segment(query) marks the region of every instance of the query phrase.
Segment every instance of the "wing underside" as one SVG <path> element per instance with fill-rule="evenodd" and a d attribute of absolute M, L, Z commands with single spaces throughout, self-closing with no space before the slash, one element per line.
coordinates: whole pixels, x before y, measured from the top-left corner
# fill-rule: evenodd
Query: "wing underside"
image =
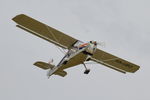
<path fill-rule="evenodd" d="M 63 48 L 67 49 L 71 48 L 71 47 L 77 40 L 57 30 L 51 27 L 36 20 L 23 14 L 19 14 L 21 15 L 18 15 L 11 20 L 15 21 L 18 25 L 16 26 L 18 27 L 35 35 L 48 41 Z"/>
<path fill-rule="evenodd" d="M 93 56 L 92 56 L 91 60 L 106 66 L 113 69 L 123 73 L 129 72 L 133 73 L 137 71 L 140 67 L 141 66 L 139 66 L 127 61 L 115 56 L 105 52 L 101 50 L 97 49 Z"/>

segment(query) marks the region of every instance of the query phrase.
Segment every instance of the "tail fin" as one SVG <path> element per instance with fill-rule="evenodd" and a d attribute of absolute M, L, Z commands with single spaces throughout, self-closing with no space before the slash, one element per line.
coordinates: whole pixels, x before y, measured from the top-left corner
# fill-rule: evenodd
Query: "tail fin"
<path fill-rule="evenodd" d="M 39 61 L 37 62 L 35 62 L 34 65 L 45 70 L 54 68 L 55 66 L 48 63 L 43 62 Z"/>

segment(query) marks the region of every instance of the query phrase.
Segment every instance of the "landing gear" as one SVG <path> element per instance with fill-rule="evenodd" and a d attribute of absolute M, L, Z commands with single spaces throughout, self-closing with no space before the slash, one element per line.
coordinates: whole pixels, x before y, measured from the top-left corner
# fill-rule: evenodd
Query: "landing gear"
<path fill-rule="evenodd" d="M 67 64 L 68 61 L 64 61 L 63 64 Z"/>
<path fill-rule="evenodd" d="M 90 69 L 87 69 L 86 65 L 83 63 L 83 64 L 85 68 L 84 74 L 88 74 L 90 71 Z"/>
<path fill-rule="evenodd" d="M 68 63 L 68 58 L 65 58 L 63 62 L 64 65 Z"/>
<path fill-rule="evenodd" d="M 90 71 L 90 69 L 86 69 L 84 72 L 84 74 L 88 74 Z"/>

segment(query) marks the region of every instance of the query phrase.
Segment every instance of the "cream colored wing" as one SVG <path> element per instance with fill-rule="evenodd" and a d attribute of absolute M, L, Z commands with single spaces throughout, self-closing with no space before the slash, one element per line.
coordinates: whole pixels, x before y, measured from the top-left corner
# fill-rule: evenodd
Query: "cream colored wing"
<path fill-rule="evenodd" d="M 110 68 L 117 70 L 117 71 L 125 73 L 128 72 L 134 73 L 135 72 L 141 67 L 137 65 L 127 61 L 115 56 L 105 52 L 101 50 L 97 49 L 93 56 L 92 56 L 91 60 L 104 65 Z"/>
<path fill-rule="evenodd" d="M 36 20 L 23 14 L 19 14 L 21 15 L 18 15 L 11 20 L 15 21 L 18 25 L 16 25 L 20 28 L 25 30 L 37 36 L 46 40 L 59 46 L 66 49 L 72 48 L 71 47 L 77 40 L 57 30 Z"/>

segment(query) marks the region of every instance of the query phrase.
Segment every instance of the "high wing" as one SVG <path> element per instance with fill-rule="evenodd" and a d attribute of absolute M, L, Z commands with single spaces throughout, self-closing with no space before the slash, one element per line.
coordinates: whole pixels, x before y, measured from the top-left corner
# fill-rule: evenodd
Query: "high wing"
<path fill-rule="evenodd" d="M 21 15 L 18 15 L 11 20 L 15 21 L 18 25 L 16 26 L 31 33 L 50 42 L 63 48 L 68 49 L 72 47 L 72 46 L 77 40 L 57 30 L 36 20 L 23 14 L 19 14 Z"/>
<path fill-rule="evenodd" d="M 99 49 L 98 48 L 92 57 L 91 60 L 104 65 L 108 67 L 123 73 L 129 72 L 133 73 L 137 71 L 140 67 L 141 66 L 139 66 L 127 61 L 115 56 L 105 52 Z"/>

